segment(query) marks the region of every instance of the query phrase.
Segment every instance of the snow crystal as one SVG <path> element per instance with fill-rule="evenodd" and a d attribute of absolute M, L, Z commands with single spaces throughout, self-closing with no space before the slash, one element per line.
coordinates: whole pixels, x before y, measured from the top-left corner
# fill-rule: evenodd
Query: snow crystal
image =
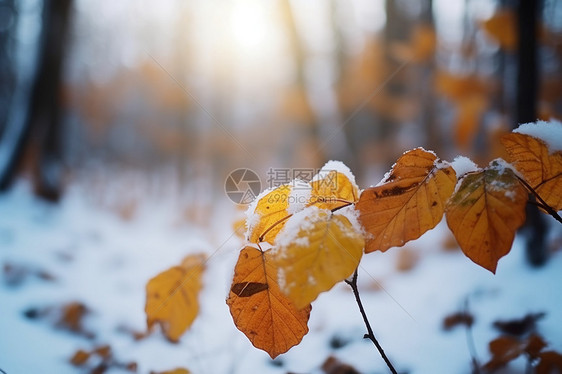
<path fill-rule="evenodd" d="M 301 180 L 294 180 L 291 184 L 292 188 L 288 200 L 289 204 L 288 209 L 288 214 L 293 214 L 298 212 L 304 209 L 306 205 L 310 200 L 312 189 L 309 183 L 305 182 Z"/>
<path fill-rule="evenodd" d="M 525 134 L 544 141 L 548 147 L 551 154 L 558 151 L 562 151 L 562 122 L 552 119 L 549 121 L 540 121 L 522 124 L 512 132 L 516 133 Z"/>
<path fill-rule="evenodd" d="M 464 156 L 457 156 L 450 164 L 453 168 L 458 178 L 467 173 L 475 171 L 479 169 L 477 165 L 469 158 Z"/>
<path fill-rule="evenodd" d="M 348 167 L 343 163 L 339 161 L 330 160 L 322 167 L 318 174 L 313 177 L 312 181 L 320 180 L 326 177 L 329 172 L 335 171 L 344 175 L 348 178 L 353 185 L 357 184 L 356 183 L 354 175 Z"/>

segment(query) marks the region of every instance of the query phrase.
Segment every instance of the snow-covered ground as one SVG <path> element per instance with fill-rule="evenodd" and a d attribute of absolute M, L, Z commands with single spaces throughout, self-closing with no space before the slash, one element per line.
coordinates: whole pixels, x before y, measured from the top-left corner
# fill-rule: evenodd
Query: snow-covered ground
<path fill-rule="evenodd" d="M 314 302 L 309 325 L 310 331 L 300 344 L 274 361 L 265 353 L 254 348 L 242 333 L 235 328 L 225 301 L 241 241 L 232 233 L 232 210 L 227 199 L 217 202 L 212 226 L 208 229 L 174 221 L 175 205 L 169 201 L 148 197 L 140 206 L 133 220 L 122 220 L 113 212 L 98 206 L 85 197 L 86 190 L 78 187 L 70 189 L 61 204 L 55 206 L 43 203 L 32 197 L 24 183 L 0 198 L 0 265 L 17 265 L 50 273 L 55 279 L 50 281 L 31 275 L 15 286 L 7 283 L 5 277 L 0 279 L 0 369 L 10 374 L 83 372 L 69 364 L 69 359 L 78 348 L 88 349 L 101 344 L 110 344 L 117 359 L 123 362 L 136 361 L 140 373 L 186 367 L 196 374 L 247 373 L 321 373 L 320 366 L 331 354 L 366 374 L 389 372 L 370 341 L 362 339 L 365 329 L 349 287 L 342 283 Z M 542 268 L 531 268 L 525 260 L 521 241 L 517 238 L 510 254 L 500 261 L 496 276 L 475 265 L 457 250 L 443 251 L 443 243 L 450 239 L 443 221 L 435 230 L 406 245 L 419 259 L 411 270 L 403 272 L 395 270 L 401 248 L 365 256 L 360 266 L 359 281 L 364 304 L 378 339 L 399 371 L 411 373 L 470 373 L 470 357 L 465 329 L 460 326 L 446 333 L 442 328 L 443 318 L 448 314 L 462 310 L 468 296 L 470 312 L 476 317 L 472 332 L 479 361 L 489 360 L 488 342 L 500 334 L 491 327 L 496 319 L 519 318 L 530 312 L 547 312 L 537 325 L 552 349 L 562 351 L 562 251 L 554 252 L 550 261 Z M 159 272 L 178 263 L 188 253 L 205 252 L 210 256 L 201 298 L 201 311 L 194 324 L 178 344 L 171 344 L 158 332 L 139 342 L 121 331 L 123 326 L 140 331 L 145 328 L 144 302 L 146 282 Z M 71 301 L 80 301 L 93 311 L 84 320 L 85 329 L 96 333 L 93 340 L 55 328 L 48 319 L 29 320 L 23 313 L 30 308 L 56 307 Z M 504 372 L 524 373 L 525 362 L 520 358 Z M 329 343 L 335 339 L 344 345 L 333 349 Z M 560 239 L 561 231 L 557 223 L 554 235 Z"/>

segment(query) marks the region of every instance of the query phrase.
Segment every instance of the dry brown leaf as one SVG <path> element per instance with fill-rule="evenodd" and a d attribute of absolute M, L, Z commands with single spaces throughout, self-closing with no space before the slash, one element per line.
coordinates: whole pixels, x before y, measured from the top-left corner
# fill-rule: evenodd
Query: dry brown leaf
<path fill-rule="evenodd" d="M 540 353 L 539 357 L 540 361 L 536 367 L 536 374 L 549 374 L 562 373 L 562 354 L 554 351 L 547 351 Z"/>
<path fill-rule="evenodd" d="M 372 238 L 367 238 L 365 252 L 368 253 L 376 250 L 385 251 L 390 247 L 403 245 L 408 241 L 419 237 L 428 230 L 434 228 L 442 218 L 446 201 L 453 192 L 456 181 L 455 171 L 450 167 L 445 165 L 431 152 L 419 148 L 407 152 L 401 156 L 381 185 L 367 189 L 362 193 L 356 206 L 360 213 L 359 219 Z"/>
<path fill-rule="evenodd" d="M 533 359 L 539 357 L 541 351 L 546 345 L 546 344 L 541 336 L 534 334 L 525 339 L 520 339 L 509 336 L 500 336 L 489 343 L 489 347 L 492 358 L 484 365 L 484 369 L 489 370 L 496 370 L 505 366 L 511 361 L 517 358 L 524 353 Z"/>
<path fill-rule="evenodd" d="M 70 361 L 71 364 L 77 366 L 81 366 L 85 364 L 88 360 L 90 357 L 90 353 L 80 349 L 78 349 L 71 358 Z"/>
<path fill-rule="evenodd" d="M 505 334 L 520 336 L 524 335 L 535 330 L 537 321 L 541 319 L 546 315 L 543 311 L 539 313 L 530 313 L 526 315 L 520 319 L 506 320 L 508 321 L 499 320 L 494 322 L 493 326 L 501 332 Z"/>
<path fill-rule="evenodd" d="M 180 266 L 175 266 L 159 274 L 148 282 L 146 288 L 147 298 L 145 308 L 148 330 L 158 323 L 161 327 L 163 332 L 170 341 L 177 342 L 181 336 L 189 327 L 197 316 L 199 309 L 198 297 L 202 284 L 201 279 L 204 268 L 205 255 L 199 254 L 187 256 Z"/>
<path fill-rule="evenodd" d="M 512 133 L 503 136 L 501 140 L 509 155 L 508 160 L 523 176 L 527 182 L 539 195 L 547 204 L 557 211 L 562 210 L 562 152 L 559 151 L 550 153 L 546 144 L 541 140 L 525 134 L 516 133 Z"/>
<path fill-rule="evenodd" d="M 235 268 L 235 273 L 227 302 L 235 324 L 239 330 L 245 334 L 255 347 L 264 350 L 273 358 L 287 351 L 302 340 L 303 336 L 308 332 L 307 323 L 310 315 L 311 305 L 298 310 L 291 301 L 280 290 L 277 278 L 278 270 L 270 258 L 270 251 L 262 252 L 255 248 L 248 246 L 241 250 L 239 258 Z"/>
<path fill-rule="evenodd" d="M 353 367 L 347 364 L 342 362 L 336 358 L 330 355 L 324 362 L 321 367 L 322 371 L 326 374 L 359 374 L 359 372 Z"/>
<path fill-rule="evenodd" d="M 447 223 L 465 255 L 477 264 L 495 273 L 498 260 L 509 252 L 517 229 L 525 222 L 525 208 L 527 200 L 527 192 L 520 184 L 514 172 L 499 161 L 492 161 L 488 167 L 476 172 L 468 173 L 459 181 L 460 185 L 449 201 L 446 208 L 446 215 Z"/>
<path fill-rule="evenodd" d="M 450 330 L 456 326 L 463 325 L 467 327 L 471 327 L 474 322 L 474 318 L 473 315 L 467 312 L 456 312 L 445 317 L 443 321 L 443 330 Z"/>

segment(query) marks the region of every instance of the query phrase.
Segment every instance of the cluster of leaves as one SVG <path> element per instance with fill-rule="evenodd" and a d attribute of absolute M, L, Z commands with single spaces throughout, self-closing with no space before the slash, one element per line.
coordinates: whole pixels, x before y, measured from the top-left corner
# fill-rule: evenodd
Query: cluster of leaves
<path fill-rule="evenodd" d="M 477 371 L 494 372 L 506 366 L 511 362 L 522 356 L 527 359 L 529 367 L 534 367 L 537 374 L 545 374 L 562 372 L 562 355 L 556 351 L 545 349 L 548 345 L 544 338 L 537 331 L 537 322 L 544 317 L 546 313 L 529 313 L 522 318 L 504 321 L 498 320 L 492 325 L 502 334 L 488 343 L 491 356 L 490 360 L 483 365 L 479 364 L 477 358 L 473 355 L 473 362 Z M 467 310 L 448 315 L 443 321 L 443 326 L 446 331 L 455 327 L 464 325 L 469 333 L 475 318 Z M 470 354 L 475 355 L 475 351 Z"/>
<path fill-rule="evenodd" d="M 84 350 L 80 349 L 75 352 L 70 359 L 70 363 L 76 367 L 79 367 L 83 369 L 88 369 L 89 373 L 94 374 L 101 374 L 111 369 L 121 369 L 130 372 L 137 372 L 137 363 L 133 362 L 123 363 L 116 359 L 115 358 L 111 348 L 109 345 L 101 345 L 89 350 Z"/>
<path fill-rule="evenodd" d="M 378 185 L 360 191 L 349 169 L 339 162 L 330 162 L 309 182 L 297 181 L 262 192 L 248 208 L 246 244 L 240 251 L 227 301 L 235 324 L 257 348 L 264 350 L 273 358 L 299 343 L 308 331 L 307 323 L 311 310 L 311 302 L 338 283 L 355 275 L 363 253 L 387 250 L 417 238 L 437 225 L 445 214 L 447 223 L 462 250 L 472 261 L 494 273 L 499 259 L 509 252 L 517 229 L 524 223 L 529 191 L 534 194 L 540 207 L 560 220 L 556 212 L 562 208 L 562 151 L 550 149 L 545 141 L 522 132 L 504 135 L 503 140 L 511 165 L 499 158 L 483 168 L 463 169 L 440 159 L 432 152 L 419 148 L 405 152 Z M 201 287 L 200 277 L 204 267 L 203 256 L 187 256 L 182 264 L 160 274 L 148 282 L 146 311 L 149 328 L 158 322 L 168 338 L 175 342 L 189 326 L 197 314 L 197 295 Z M 559 123 L 536 123 L 541 128 L 562 127 Z"/>

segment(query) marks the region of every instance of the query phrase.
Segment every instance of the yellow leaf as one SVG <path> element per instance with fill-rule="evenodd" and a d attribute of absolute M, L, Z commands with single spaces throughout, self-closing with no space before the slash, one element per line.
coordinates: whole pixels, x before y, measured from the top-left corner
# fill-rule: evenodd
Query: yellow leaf
<path fill-rule="evenodd" d="M 506 167 L 498 161 L 492 161 L 488 167 L 482 170 L 466 174 L 460 181 L 460 185 L 449 201 L 446 208 L 446 220 L 464 254 L 477 264 L 494 273 L 500 258 L 509 253 L 516 231 L 525 221 L 525 207 L 527 200 L 527 192 L 522 186 L 512 170 Z"/>
<path fill-rule="evenodd" d="M 512 133 L 503 136 L 501 140 L 508 153 L 508 160 L 523 176 L 527 182 L 539 195 L 547 204 L 557 211 L 562 210 L 562 152 L 558 151 L 551 153 L 545 143 L 541 140 L 525 134 L 517 133 Z"/>
<path fill-rule="evenodd" d="M 147 317 L 148 330 L 155 324 L 159 324 L 167 338 L 171 341 L 176 342 L 192 323 L 196 317 L 199 309 L 198 296 L 202 286 L 201 279 L 204 268 L 205 255 L 198 254 L 187 256 L 180 266 L 175 266 L 159 274 L 148 282 L 146 288 L 147 296 L 145 310 Z"/>
<path fill-rule="evenodd" d="M 255 204 L 251 204 L 249 208 L 249 217 L 247 222 L 248 228 L 246 236 L 251 243 L 256 243 L 263 241 L 273 244 L 275 238 L 284 225 L 283 221 L 289 214 L 288 210 L 292 187 L 289 185 L 281 185 L 263 196 Z M 262 241 L 259 237 L 263 235 Z"/>
<path fill-rule="evenodd" d="M 188 370 L 183 368 L 175 368 L 175 369 L 159 372 L 157 372 L 151 371 L 150 374 L 188 374 L 192 373 Z"/>
<path fill-rule="evenodd" d="M 299 310 L 279 289 L 277 277 L 278 269 L 271 260 L 271 250 L 263 252 L 255 248 L 247 246 L 241 251 L 236 265 L 232 284 L 227 302 L 235 324 L 239 330 L 245 334 L 255 347 L 264 350 L 273 358 L 287 351 L 302 340 L 303 336 L 308 332 L 307 324 L 311 309 L 310 304 Z"/>
<path fill-rule="evenodd" d="M 455 171 L 450 167 L 445 165 L 431 152 L 419 148 L 407 152 L 401 156 L 381 185 L 367 189 L 362 193 L 356 206 L 360 213 L 359 219 L 367 231 L 372 237 L 367 239 L 365 251 L 367 253 L 379 250 L 384 252 L 390 247 L 403 245 L 410 240 L 416 239 L 439 223 L 442 218 L 446 202 L 453 192 L 456 181 Z"/>
<path fill-rule="evenodd" d="M 363 235 L 355 229 L 350 221 L 344 215 L 334 214 L 329 210 L 310 207 L 294 215 L 288 222 L 284 231 L 278 236 L 273 253 L 273 260 L 279 268 L 279 275 L 283 292 L 300 308 L 315 300 L 320 293 L 329 290 L 337 283 L 353 274 L 359 263 L 364 245 Z"/>
<path fill-rule="evenodd" d="M 315 178 L 310 182 L 311 190 L 311 196 L 308 206 L 314 205 L 319 208 L 331 210 L 346 205 L 348 201 L 354 203 L 358 200 L 359 190 L 356 184 L 353 176 L 347 167 L 340 162 L 331 161 L 323 167 Z"/>

